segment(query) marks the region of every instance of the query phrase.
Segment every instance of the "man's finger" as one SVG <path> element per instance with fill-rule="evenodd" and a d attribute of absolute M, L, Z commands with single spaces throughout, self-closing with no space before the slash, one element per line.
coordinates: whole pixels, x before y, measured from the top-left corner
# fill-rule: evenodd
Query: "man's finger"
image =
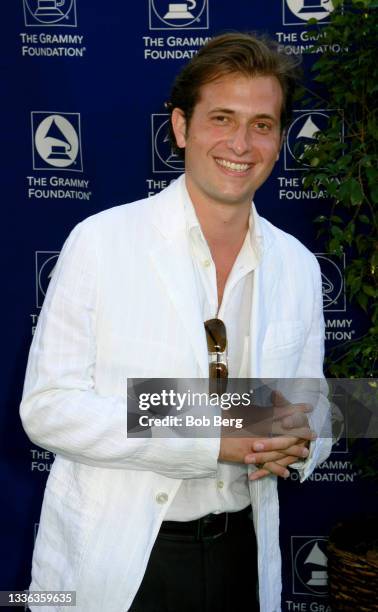
<path fill-rule="evenodd" d="M 285 438 L 289 435 L 291 437 L 301 438 L 307 440 L 311 440 L 316 439 L 316 433 L 311 430 L 308 423 L 302 426 L 296 427 L 285 427 L 280 423 L 276 422 L 272 429 L 273 436 L 276 438 Z"/>
<path fill-rule="evenodd" d="M 276 437 L 272 439 L 277 439 L 281 437 L 285 437 L 288 432 L 291 436 L 295 436 L 298 439 L 306 440 L 311 441 L 317 439 L 317 433 L 313 431 L 307 426 L 303 427 L 283 428 L 282 427 L 282 431 L 275 431 Z"/>
<path fill-rule="evenodd" d="M 245 464 L 253 464 L 257 465 L 272 461 L 278 461 L 286 457 L 291 456 L 302 459 L 306 458 L 309 454 L 309 450 L 305 447 L 300 445 L 293 445 L 286 449 L 285 452 L 274 451 L 270 452 L 265 452 L 253 453 L 246 455 L 245 460 Z"/>
<path fill-rule="evenodd" d="M 261 438 L 253 442 L 252 445 L 251 451 L 257 452 L 268 451 L 280 451 L 285 450 L 291 446 L 295 445 L 298 441 L 296 437 L 283 436 L 279 436 L 275 438 Z"/>
<path fill-rule="evenodd" d="M 249 479 L 253 481 L 270 474 L 286 479 L 290 474 L 286 467 L 276 462 L 267 462 L 263 467 L 257 470 L 250 475 Z"/>
<path fill-rule="evenodd" d="M 282 451 L 287 449 L 292 446 L 297 445 L 300 441 L 305 440 L 314 440 L 318 437 L 316 433 L 306 428 L 305 430 L 301 431 L 301 435 L 297 435 L 297 432 L 295 432 L 296 437 L 279 436 L 271 438 L 262 438 L 252 443 L 252 451 L 256 452 L 269 451 Z"/>
<path fill-rule="evenodd" d="M 307 404 L 303 403 L 304 404 L 288 404 L 282 407 L 274 407 L 278 409 L 274 411 L 273 421 L 279 421 L 283 419 L 292 415 L 298 414 L 307 414 L 313 411 L 313 407 L 311 404 Z"/>
<path fill-rule="evenodd" d="M 281 407 L 290 405 L 290 403 L 280 391 L 273 390 L 271 394 L 271 400 L 274 406 L 279 406 Z"/>
<path fill-rule="evenodd" d="M 268 470 L 264 469 L 260 469 L 255 471 L 249 475 L 249 480 L 254 481 L 255 481 L 264 477 L 271 475 L 271 472 Z"/>
<path fill-rule="evenodd" d="M 289 456 L 276 462 L 269 462 L 265 464 L 259 469 L 255 471 L 249 475 L 249 480 L 253 481 L 258 480 L 265 477 L 273 474 L 277 476 L 282 477 L 285 479 L 291 474 L 286 468 L 290 465 L 296 462 L 298 458 L 294 456 Z"/>
<path fill-rule="evenodd" d="M 285 453 L 276 451 L 272 452 L 265 452 L 255 453 L 249 454 L 245 456 L 244 460 L 246 464 L 251 464 L 258 465 L 263 464 L 269 461 L 277 461 L 284 458 L 286 455 Z"/>
<path fill-rule="evenodd" d="M 308 420 L 306 414 L 299 412 L 295 412 L 281 419 L 280 423 L 284 428 L 288 428 L 303 427 L 308 426 Z"/>

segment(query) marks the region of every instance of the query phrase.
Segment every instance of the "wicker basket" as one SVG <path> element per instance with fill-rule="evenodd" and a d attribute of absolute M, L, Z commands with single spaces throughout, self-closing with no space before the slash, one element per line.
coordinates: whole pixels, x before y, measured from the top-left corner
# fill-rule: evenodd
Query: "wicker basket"
<path fill-rule="evenodd" d="M 331 533 L 328 545 L 329 602 L 333 612 L 369 612 L 378 611 L 378 549 L 377 542 L 378 516 L 369 516 L 338 525 Z"/>

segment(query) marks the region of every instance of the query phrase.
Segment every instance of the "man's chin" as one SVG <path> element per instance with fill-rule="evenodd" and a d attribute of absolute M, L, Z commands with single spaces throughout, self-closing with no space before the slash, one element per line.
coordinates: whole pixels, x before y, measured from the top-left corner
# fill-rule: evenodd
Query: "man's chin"
<path fill-rule="evenodd" d="M 222 193 L 220 197 L 218 198 L 220 202 L 226 205 L 235 206 L 246 206 L 250 204 L 253 199 L 254 195 L 254 191 L 248 191 L 250 192 L 234 194 L 236 193 Z"/>

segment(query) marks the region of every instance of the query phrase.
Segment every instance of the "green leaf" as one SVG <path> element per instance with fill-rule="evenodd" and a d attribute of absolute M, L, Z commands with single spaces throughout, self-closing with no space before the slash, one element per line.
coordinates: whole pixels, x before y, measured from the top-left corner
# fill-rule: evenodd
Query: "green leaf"
<path fill-rule="evenodd" d="M 363 223 L 366 224 L 370 224 L 370 220 L 367 216 L 367 215 L 362 214 L 358 216 L 359 220 Z"/>
<path fill-rule="evenodd" d="M 327 180 L 324 184 L 325 187 L 330 196 L 336 196 L 338 186 L 335 181 L 331 180 Z"/>
<path fill-rule="evenodd" d="M 378 204 L 378 183 L 374 185 L 372 185 L 371 190 L 371 197 L 374 203 Z"/>
<path fill-rule="evenodd" d="M 332 238 L 329 242 L 329 247 L 331 252 L 337 255 L 341 255 L 343 252 L 343 247 L 340 243 L 340 240 L 337 238 Z"/>
<path fill-rule="evenodd" d="M 353 294 L 357 293 L 360 290 L 361 286 L 362 283 L 360 278 L 357 277 L 352 279 L 349 282 L 349 286 L 352 293 Z"/>
<path fill-rule="evenodd" d="M 371 297 L 374 297 L 374 299 L 377 295 L 377 290 L 373 289 L 375 288 L 369 285 L 363 285 L 363 290 L 365 294 Z"/>
<path fill-rule="evenodd" d="M 365 312 L 367 311 L 368 300 L 368 296 L 364 293 L 359 293 L 356 298 L 358 303 Z"/>
<path fill-rule="evenodd" d="M 350 197 L 352 205 L 358 205 L 362 203 L 363 199 L 363 192 L 360 183 L 356 180 L 358 179 L 351 179 L 350 184 Z"/>
<path fill-rule="evenodd" d="M 370 166 L 366 167 L 366 174 L 368 178 L 368 180 L 372 182 L 372 183 L 376 182 L 378 174 L 378 171 Z M 367 165 L 369 162 L 371 165 L 371 163 L 370 159 L 367 163 L 366 161 Z"/>
<path fill-rule="evenodd" d="M 352 159 L 352 155 L 350 154 L 345 154 L 347 155 L 343 155 L 336 163 L 336 167 L 337 171 L 344 170 L 344 169 L 349 167 L 351 163 Z"/>
<path fill-rule="evenodd" d="M 342 239 L 344 235 L 343 232 L 338 226 L 335 225 L 331 227 L 331 232 L 334 237 Z"/>

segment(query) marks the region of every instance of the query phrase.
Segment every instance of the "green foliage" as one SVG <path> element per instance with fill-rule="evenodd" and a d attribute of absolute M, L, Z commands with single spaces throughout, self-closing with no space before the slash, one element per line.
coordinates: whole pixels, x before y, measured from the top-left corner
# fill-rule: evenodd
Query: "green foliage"
<path fill-rule="evenodd" d="M 319 106 L 335 110 L 326 129 L 316 134 L 316 141 L 307 147 L 301 159 L 309 166 L 304 183 L 305 188 L 326 190 L 331 200 L 331 205 L 316 221 L 320 228 L 319 233 L 327 236 L 329 250 L 337 255 L 347 254 L 346 286 L 349 298 L 361 308 L 371 322 L 367 334 L 334 350 L 328 361 L 328 371 L 334 377 L 357 377 L 378 376 L 378 246 L 377 232 L 378 220 L 378 112 L 377 108 L 378 86 L 378 61 L 376 53 L 376 46 L 378 23 L 378 0 L 333 0 L 335 10 L 331 13 L 329 25 L 320 27 L 312 19 L 311 30 L 314 40 L 313 51 L 322 47 L 324 52 L 317 55 L 319 59 L 313 64 L 314 79 L 326 93 L 323 97 L 307 89 L 313 102 L 314 96 Z M 334 52 L 336 45 L 340 52 Z M 344 134 L 340 131 L 343 124 Z"/>

